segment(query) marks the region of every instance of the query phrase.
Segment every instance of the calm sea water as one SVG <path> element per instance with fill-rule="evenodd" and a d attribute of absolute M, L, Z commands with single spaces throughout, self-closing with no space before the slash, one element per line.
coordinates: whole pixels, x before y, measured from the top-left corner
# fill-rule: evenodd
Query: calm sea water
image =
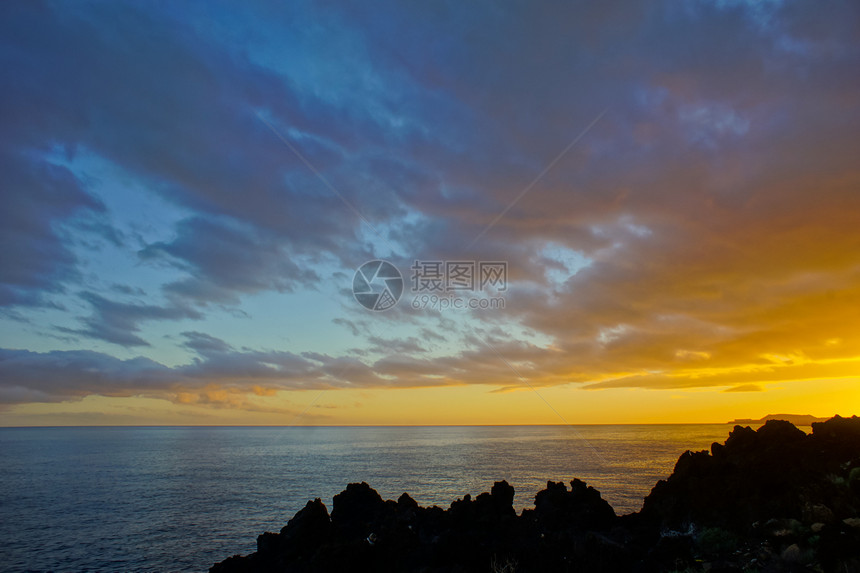
<path fill-rule="evenodd" d="M 532 506 L 534 495 L 550 481 L 581 479 L 599 489 L 619 514 L 637 511 L 653 484 L 670 473 L 679 455 L 688 449 L 707 449 L 713 441 L 723 441 L 731 428 L 725 425 L 608 426 L 279 428 L 160 427 L 156 428 L 1 428 L 0 437 L 0 571 L 52 571 L 201 571 L 232 554 L 254 552 L 256 536 L 264 531 L 277 531 L 311 498 L 320 497 L 331 508 L 331 498 L 350 482 L 367 481 L 388 500 L 408 491 L 420 504 L 446 507 L 457 497 L 488 491 L 494 481 L 505 478 L 515 487 L 517 508 Z"/>

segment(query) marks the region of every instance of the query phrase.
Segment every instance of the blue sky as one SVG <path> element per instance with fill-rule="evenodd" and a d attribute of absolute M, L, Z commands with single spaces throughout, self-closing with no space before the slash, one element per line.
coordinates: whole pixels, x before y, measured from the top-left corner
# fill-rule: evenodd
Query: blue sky
<path fill-rule="evenodd" d="M 0 305 L 0 404 L 8 415 L 38 403 L 61 409 L 89 397 L 148 399 L 226 409 L 247 408 L 235 395 L 261 396 L 294 391 L 479 386 L 489 392 L 525 388 L 763 391 L 778 383 L 856 382 L 859 334 L 852 325 L 860 275 L 857 156 L 860 16 L 855 3 L 665 1 L 653 3 L 504 2 L 430 3 L 3 2 L 0 24 L 0 170 L 2 182 Z M 350 289 L 356 267 L 377 257 L 392 261 L 406 275 L 413 260 L 506 261 L 510 272 L 504 310 L 415 311 L 405 299 L 385 313 L 370 313 L 355 302 Z M 211 388 L 227 391 L 231 399 L 219 402 Z"/>

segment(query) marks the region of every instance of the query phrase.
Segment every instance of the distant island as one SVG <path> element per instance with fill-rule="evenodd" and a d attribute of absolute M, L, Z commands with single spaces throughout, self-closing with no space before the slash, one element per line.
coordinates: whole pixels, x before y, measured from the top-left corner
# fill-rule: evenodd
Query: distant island
<path fill-rule="evenodd" d="M 709 450 L 681 454 L 670 477 L 656 483 L 639 512 L 619 516 L 597 490 L 576 478 L 567 484 L 551 481 L 535 496 L 534 505 L 518 514 L 513 507 L 514 488 L 504 480 L 474 498 L 467 494 L 446 508 L 421 506 L 405 492 L 396 500 L 385 500 L 365 482 L 349 484 L 343 492 L 334 496 L 331 513 L 319 498 L 309 502 L 278 532 L 266 532 L 257 537 L 257 551 L 247 556 L 234 556 L 212 566 L 209 573 L 313 573 L 371 571 L 378 573 L 520 573 L 624 572 L 747 573 L 860 572 L 860 417 L 836 418 L 813 424 L 809 435 L 788 421 L 769 419 L 759 429 L 736 425 L 723 444 L 714 442 Z"/>
<path fill-rule="evenodd" d="M 797 426 L 809 426 L 813 423 L 824 422 L 829 418 L 816 417 L 808 414 L 769 414 L 759 419 L 741 418 L 730 421 L 728 424 L 734 424 L 738 425 L 747 424 L 763 424 L 770 420 L 780 420 L 787 421 Z"/>

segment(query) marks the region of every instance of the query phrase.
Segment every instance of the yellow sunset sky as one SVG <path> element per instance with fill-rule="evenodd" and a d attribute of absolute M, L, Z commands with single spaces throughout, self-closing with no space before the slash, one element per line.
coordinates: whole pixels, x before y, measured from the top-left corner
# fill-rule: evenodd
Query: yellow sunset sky
<path fill-rule="evenodd" d="M 275 9 L 69 5 L 15 13 L 18 23 L 5 39 L 0 144 L 3 208 L 0 212 L 0 425 L 348 425 L 718 423 L 779 413 L 849 416 L 860 412 L 860 18 L 850 2 L 822 11 L 814 3 L 740 1 L 487 6 L 405 4 L 381 13 L 348 4 L 325 8 L 298 3 Z M 415 269 L 433 263 L 505 264 L 504 283 L 462 285 L 446 274 L 441 290 L 429 292 Z M 428 303 L 427 296 L 498 301 L 498 307 L 456 309 Z"/>

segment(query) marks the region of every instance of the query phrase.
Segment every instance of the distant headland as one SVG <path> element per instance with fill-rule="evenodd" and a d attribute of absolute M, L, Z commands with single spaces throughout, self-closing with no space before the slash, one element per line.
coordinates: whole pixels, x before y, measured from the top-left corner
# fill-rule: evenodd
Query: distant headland
<path fill-rule="evenodd" d="M 797 426 L 809 426 L 813 423 L 824 422 L 829 418 L 818 417 L 807 414 L 769 414 L 759 419 L 741 418 L 730 421 L 728 424 L 763 424 L 770 420 L 780 420 L 787 421 Z"/>

